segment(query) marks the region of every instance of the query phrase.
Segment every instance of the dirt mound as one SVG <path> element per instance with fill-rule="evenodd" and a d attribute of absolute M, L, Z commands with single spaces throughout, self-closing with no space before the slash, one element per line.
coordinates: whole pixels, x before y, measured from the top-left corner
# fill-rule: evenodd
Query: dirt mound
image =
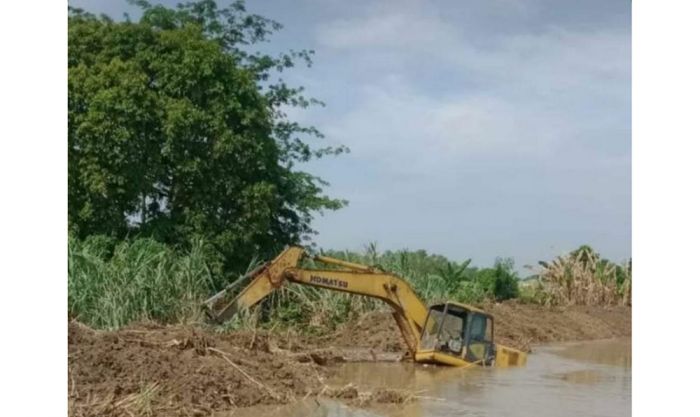
<path fill-rule="evenodd" d="M 264 337 L 255 338 L 248 334 L 218 335 L 194 328 L 165 328 L 144 330 L 128 329 L 117 332 L 97 332 L 72 322 L 69 326 L 69 386 L 70 414 L 75 416 L 148 415 L 208 415 L 215 410 L 260 404 L 283 403 L 297 397 L 319 393 L 323 386 L 322 379 L 325 372 L 315 361 L 271 352 L 271 346 Z"/>
<path fill-rule="evenodd" d="M 364 315 L 355 320 L 344 325 L 336 332 L 328 337 L 321 339 L 321 343 L 343 348 L 366 348 L 371 349 L 377 352 L 402 352 L 406 350 L 406 347 L 396 323 L 390 312 L 386 311 L 375 311 Z"/>
<path fill-rule="evenodd" d="M 601 339 L 626 336 L 631 336 L 631 308 L 622 306 L 591 307 L 587 306 L 550 307 L 508 302 L 481 306 L 487 311 L 494 315 L 495 323 L 496 342 L 526 351 L 531 351 L 533 345 L 553 342 Z"/>

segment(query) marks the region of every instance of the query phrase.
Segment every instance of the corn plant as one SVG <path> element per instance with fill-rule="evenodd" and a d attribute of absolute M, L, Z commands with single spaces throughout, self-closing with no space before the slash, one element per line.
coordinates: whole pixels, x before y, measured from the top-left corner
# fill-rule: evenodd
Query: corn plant
<path fill-rule="evenodd" d="M 539 262 L 543 268 L 539 275 L 546 304 L 604 305 L 631 305 L 631 262 L 624 267 L 603 259 L 588 246 L 583 246 L 577 250 L 565 256 L 560 256 L 551 262 Z"/>

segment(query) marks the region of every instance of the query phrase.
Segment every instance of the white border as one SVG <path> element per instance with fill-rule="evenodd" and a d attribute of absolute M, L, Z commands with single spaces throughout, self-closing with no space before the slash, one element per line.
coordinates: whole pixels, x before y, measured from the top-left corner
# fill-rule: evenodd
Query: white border
<path fill-rule="evenodd" d="M 700 67 L 698 53 L 700 3 L 691 1 L 637 2 L 633 2 L 633 260 L 634 264 L 633 317 L 633 413 L 641 416 L 696 415 L 699 408 L 695 379 L 700 375 L 698 356 L 700 290 L 697 261 L 700 256 L 700 206 L 698 202 L 700 154 Z M 66 292 L 66 114 L 66 3 L 53 1 L 4 3 L 0 31 L 3 47 L 0 83 L 0 108 L 2 135 L 0 155 L 0 235 L 2 239 L 0 313 L 3 326 L 1 415 L 65 416 L 67 403 Z"/>
<path fill-rule="evenodd" d="M 0 255 L 0 316 L 2 332 L 0 376 L 2 380 L 0 416 L 65 416 L 67 411 L 67 258 L 66 254 L 67 220 L 67 4 L 60 1 L 16 1 L 3 3 L 0 21 L 0 37 L 2 45 L 2 63 L 0 67 L 0 147 L 0 236 L 2 240 Z"/>
<path fill-rule="evenodd" d="M 633 366 L 633 416 L 697 416 L 700 406 L 696 380 L 700 371 L 698 348 L 700 289 L 697 261 L 700 257 L 699 233 L 700 206 L 698 202 L 700 170 L 700 132 L 698 128 L 700 121 L 700 62 L 698 51 L 700 3 L 691 1 L 633 2 L 633 147 Z"/>

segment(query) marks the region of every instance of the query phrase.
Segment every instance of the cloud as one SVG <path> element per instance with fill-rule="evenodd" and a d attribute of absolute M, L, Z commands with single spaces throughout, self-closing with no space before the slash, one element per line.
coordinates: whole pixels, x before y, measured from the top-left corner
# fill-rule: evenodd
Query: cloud
<path fill-rule="evenodd" d="M 402 7 L 387 7 L 386 3 L 380 3 L 374 5 L 365 16 L 350 18 L 340 18 L 320 25 L 317 32 L 320 45 L 334 48 L 347 49 L 373 47 L 408 48 L 425 47 L 454 39 L 458 34 L 450 26 L 446 25 L 436 16 L 417 9 L 414 4 L 412 8 L 408 2 Z"/>
<path fill-rule="evenodd" d="M 391 151 L 419 155 L 424 158 L 434 152 L 448 154 L 454 158 L 476 154 L 551 154 L 559 148 L 575 143 L 599 140 L 586 137 L 589 132 L 605 130 L 620 123 L 606 114 L 610 106 L 629 107 L 630 83 L 630 36 L 623 28 L 598 29 L 588 32 L 579 32 L 553 27 L 536 34 L 524 33 L 496 36 L 486 44 L 472 41 L 454 23 L 429 11 L 424 2 L 411 2 L 405 7 L 392 7 L 396 3 L 381 3 L 368 7 L 366 15 L 333 20 L 318 27 L 318 42 L 326 47 L 360 55 L 373 65 L 377 56 L 389 55 L 393 58 L 382 65 L 382 72 L 374 73 L 359 72 L 353 76 L 359 92 L 359 103 L 349 112 L 327 126 L 332 136 L 340 137 L 362 155 L 386 155 Z M 436 91 L 429 86 L 421 90 L 421 74 L 416 74 L 413 68 L 427 65 L 432 76 L 452 83 L 452 87 Z M 366 62 L 354 62 L 359 68 Z M 617 140 L 628 141 L 627 136 Z"/>
<path fill-rule="evenodd" d="M 366 88 L 357 107 L 340 118 L 328 122 L 323 128 L 329 136 L 350 145 L 355 155 L 383 163 L 386 168 L 403 171 L 433 169 L 477 158 L 532 157 L 550 152 L 560 138 L 567 134 L 566 127 L 560 124 L 546 111 L 520 107 L 502 99 L 485 95 L 466 95 L 462 98 L 442 99 L 420 94 L 405 85 L 396 85 L 389 88 L 373 87 Z"/>
<path fill-rule="evenodd" d="M 629 256 L 630 132 L 630 32 L 626 25 L 576 24 L 555 21 L 522 29 L 492 27 L 478 21 L 486 15 L 497 22 L 508 9 L 498 4 L 486 14 L 482 9 L 461 20 L 442 12 L 446 9 L 426 2 L 373 2 L 360 12 L 318 24 L 316 33 L 321 55 L 329 56 L 328 77 L 315 79 L 311 91 L 341 82 L 347 89 L 327 92 L 331 109 L 336 99 L 344 110 L 320 119 L 320 127 L 329 137 L 352 148 L 350 157 L 314 166 L 318 173 L 332 182 L 334 191 L 351 199 L 348 209 L 318 221 L 320 244 L 331 247 L 357 246 L 374 238 L 389 247 L 425 247 L 458 257 L 466 253 L 485 264 L 490 256 L 514 254 L 521 263 L 534 263 L 553 250 L 562 251 L 587 241 L 614 259 Z M 528 10 L 514 10 L 513 14 L 533 19 L 545 6 L 528 2 Z"/>

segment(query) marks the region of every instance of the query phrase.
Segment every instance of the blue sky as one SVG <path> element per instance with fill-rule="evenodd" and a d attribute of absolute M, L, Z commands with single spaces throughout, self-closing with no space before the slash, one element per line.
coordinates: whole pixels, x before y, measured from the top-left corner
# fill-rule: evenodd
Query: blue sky
<path fill-rule="evenodd" d="M 294 69 L 285 76 L 290 83 L 304 85 L 310 95 L 325 101 L 326 108 L 290 112 L 296 120 L 319 127 L 327 135 L 326 142 L 349 146 L 351 153 L 314 162 L 303 167 L 331 182 L 328 194 L 349 200 L 349 207 L 317 217 L 315 241 L 323 248 L 360 249 L 369 242 L 377 242 L 380 249 L 425 249 L 457 260 L 472 258 L 475 265 L 489 266 L 497 256 L 514 258 L 518 268 L 552 258 L 586 242 L 613 261 L 631 257 L 631 30 L 629 1 L 523 0 L 442 1 L 412 0 L 359 1 L 324 0 L 272 1 L 247 1 L 249 10 L 277 20 L 285 26 L 265 47 L 268 51 L 308 48 L 316 51 L 314 67 Z M 125 11 L 138 15 L 125 1 L 71 0 L 72 5 L 118 17 Z"/>

